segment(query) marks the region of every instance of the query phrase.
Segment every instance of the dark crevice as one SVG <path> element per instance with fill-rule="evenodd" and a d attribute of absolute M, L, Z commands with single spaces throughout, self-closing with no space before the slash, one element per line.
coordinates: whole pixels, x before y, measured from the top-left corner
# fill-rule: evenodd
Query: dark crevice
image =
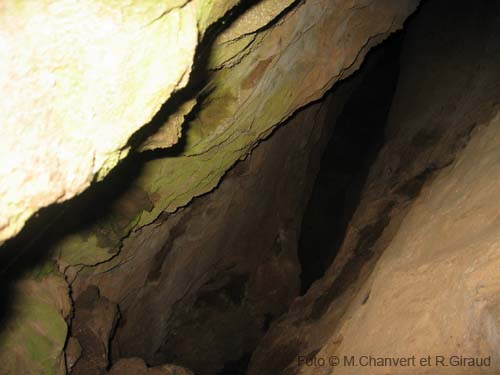
<path fill-rule="evenodd" d="M 302 269 L 301 279 L 302 285 L 302 293 L 305 293 L 312 283 L 322 276 L 333 260 L 344 238 L 347 225 L 360 200 L 360 195 L 369 171 L 377 155 L 385 140 L 385 125 L 396 87 L 399 73 L 399 57 L 404 33 L 400 32 L 392 37 L 369 53 L 361 69 L 346 81 L 353 82 L 360 77 L 362 78 L 346 103 L 331 132 L 331 139 L 323 155 L 320 169 L 302 224 L 302 231 L 299 246 L 299 256 Z M 316 319 L 322 316 L 332 301 L 356 279 L 363 266 L 373 255 L 372 248 L 390 221 L 389 213 L 392 207 L 389 203 L 384 216 L 378 221 L 366 227 L 361 231 L 356 253 L 332 287 L 313 304 L 309 318 Z M 278 373 L 300 353 L 301 341 L 285 344 L 274 358 L 269 373 Z M 246 353 L 241 360 L 228 363 L 219 374 L 246 374 L 248 362 Z M 272 322 L 264 322 L 266 332 L 278 317 L 269 317 Z M 308 354 L 307 358 L 313 358 L 321 349 L 317 349 Z M 363 300 L 368 301 L 369 295 Z M 419 184 L 420 179 L 414 183 Z"/>
<path fill-rule="evenodd" d="M 357 280 L 363 267 L 374 255 L 372 250 L 373 246 L 382 234 L 385 227 L 389 224 L 390 218 L 389 214 L 392 208 L 392 203 L 389 203 L 387 207 L 383 210 L 383 216 L 377 222 L 367 226 L 362 229 L 359 240 L 355 248 L 354 254 L 343 268 L 340 274 L 335 280 L 325 293 L 315 300 L 311 307 L 311 310 L 308 318 L 312 320 L 320 319 L 328 309 L 333 301 L 341 295 L 349 287 Z"/>
<path fill-rule="evenodd" d="M 252 353 L 245 353 L 239 360 L 226 363 L 225 367 L 217 374 L 219 375 L 244 375 L 246 374 L 246 370 L 250 361 Z"/>
<path fill-rule="evenodd" d="M 399 71 L 399 57 L 404 33 L 400 32 L 386 41 L 368 56 L 367 61 L 371 58 L 377 59 L 365 74 L 363 81 L 347 102 L 335 125 L 333 134 L 321 161 L 321 166 L 303 221 L 299 249 L 299 256 L 302 268 L 302 293 L 306 292 L 314 281 L 322 277 L 334 258 L 343 240 L 347 226 L 357 206 L 369 171 L 384 141 L 386 120 L 395 90 Z M 367 238 L 376 234 L 369 234 Z"/>

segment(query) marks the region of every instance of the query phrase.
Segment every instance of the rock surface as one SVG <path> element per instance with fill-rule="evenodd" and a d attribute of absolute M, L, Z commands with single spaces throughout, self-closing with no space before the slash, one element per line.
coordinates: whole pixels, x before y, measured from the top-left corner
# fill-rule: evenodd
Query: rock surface
<path fill-rule="evenodd" d="M 154 223 L 133 234 L 124 244 L 119 255 L 110 262 L 95 267 L 90 274 L 83 272 L 74 280 L 73 289 L 76 296 L 90 284 L 98 285 L 103 294 L 120 305 L 122 320 L 113 343 L 115 357 L 142 356 L 150 365 L 171 362 L 179 363 L 199 373 L 214 374 L 222 370 L 229 371 L 231 366 L 242 366 L 271 322 L 285 312 L 299 290 L 300 266 L 297 259 L 297 243 L 301 219 L 321 153 L 336 118 L 353 84 L 342 87 L 323 102 L 305 109 L 263 143 L 245 160 L 238 163 L 211 194 L 195 199 L 189 206 L 173 214 L 166 215 Z"/>
<path fill-rule="evenodd" d="M 64 347 L 68 329 L 65 319 L 69 318 L 71 307 L 66 281 L 58 274 L 47 275 L 45 270 L 41 270 L 33 275 L 17 282 L 13 291 L 13 299 L 4 299 L 5 303 L 10 305 L 9 315 L 15 317 L 6 321 L 3 317 L 0 335 L 0 369 L 2 374 L 9 375 L 24 374 L 28 375 L 51 374 L 64 374 L 66 369 L 64 354 Z"/>
<path fill-rule="evenodd" d="M 5 3 L 0 14 L 5 26 L 0 34 L 4 45 L 0 83 L 3 91 L 12 93 L 2 103 L 3 128 L 0 176 L 2 180 L 0 207 L 5 214 L 0 221 L 0 242 L 17 233 L 32 214 L 42 207 L 71 198 L 88 187 L 93 180 L 103 178 L 129 151 L 129 137 L 150 120 L 168 98 L 188 82 L 199 35 L 237 2 L 202 1 L 140 2 L 112 6 L 96 0 L 87 6 L 61 1 L 41 3 L 35 8 L 16 6 L 13 0 Z M 149 223 L 167 208 L 172 210 L 214 187 L 228 168 L 274 127 L 298 108 L 321 96 L 335 81 L 352 73 L 361 62 L 367 50 L 397 28 L 416 5 L 416 0 L 370 2 L 361 0 L 349 5 L 323 0 L 312 0 L 297 5 L 270 29 L 264 27 L 291 3 L 267 1 L 250 9 L 248 13 L 220 38 L 213 56 L 236 49 L 230 42 L 238 39 L 237 64 L 228 69 L 217 70 L 210 78 L 212 93 L 203 104 L 204 109 L 188 134 L 187 158 L 161 159 L 147 166 L 142 183 L 149 194 L 157 197 L 154 210 L 142 217 L 141 224 Z M 246 45 L 240 45 L 241 35 L 254 38 Z M 306 90 L 293 90 L 299 82 L 307 82 Z M 166 175 L 164 180 L 150 179 L 159 172 Z M 295 76 L 294 83 L 287 80 L 288 76 Z"/>
<path fill-rule="evenodd" d="M 12 0 L 0 6 L 1 27 L 0 38 L 5 48 L 0 53 L 0 88 L 11 94 L 1 101 L 4 131 L 0 147 L 0 211 L 0 242 L 16 234 L 31 215 L 41 207 L 66 200 L 81 192 L 95 179 L 103 179 L 114 166 L 129 153 L 131 136 L 155 116 L 165 101 L 189 83 L 191 71 L 201 64 L 193 63 L 197 44 L 211 25 L 226 22 L 222 17 L 236 5 L 237 1 L 105 2 L 96 0 L 84 5 L 78 2 L 54 1 L 41 2 L 32 8 Z M 233 27 L 229 26 L 214 43 L 209 57 L 201 63 L 210 69 L 203 92 L 194 92 L 169 111 L 173 114 L 155 136 L 138 145 L 147 148 L 167 147 L 180 135 L 179 147 L 169 153 L 145 154 L 134 183 L 123 185 L 124 195 L 110 197 L 111 211 L 92 225 L 76 231 L 53 243 L 46 253 L 52 255 L 69 284 L 79 275 L 83 280 L 101 269 L 97 265 L 112 269 L 128 236 L 132 242 L 146 225 L 149 231 L 162 223 L 166 212 L 174 212 L 195 197 L 211 191 L 237 161 L 247 156 L 257 144 L 300 108 L 322 97 L 335 82 L 352 74 L 359 66 L 368 50 L 399 28 L 419 2 L 415 0 L 394 1 L 390 0 L 338 2 L 326 0 L 309 0 L 304 2 L 265 1 L 247 10 Z M 1 373 L 40 373 L 40 367 L 53 374 L 64 374 L 62 349 L 65 345 L 67 310 L 61 308 L 47 315 L 49 328 L 42 330 L 32 324 L 33 316 L 18 314 L 9 323 L 9 329 L 2 333 L 2 355 L 10 359 L 0 362 Z M 18 350 L 19 338 L 25 335 L 44 341 L 35 357 Z M 16 309 L 34 311 L 45 306 L 44 292 L 31 300 L 17 298 Z M 48 299 L 68 301 L 70 289 L 56 269 L 48 273 L 61 284 L 57 293 Z M 276 271 L 278 284 L 290 281 L 271 262 L 270 269 Z M 31 275 L 18 283 L 36 283 Z M 78 221 L 79 212 L 75 210 L 69 221 Z M 186 116 L 190 119 L 180 132 L 180 125 Z M 291 299 L 292 294 L 284 296 L 282 301 Z"/>
<path fill-rule="evenodd" d="M 128 141 L 131 135 L 148 122 L 173 92 L 185 86 L 188 81 L 198 41 L 198 34 L 202 35 L 208 24 L 222 16 L 211 1 L 132 1 L 124 3 L 95 0 L 84 3 L 61 0 L 40 2 L 32 4 L 9 0 L 0 7 L 0 42 L 3 46 L 0 58 L 0 89 L 7 94 L 0 103 L 2 134 L 0 142 L 0 213 L 0 242 L 16 234 L 32 214 L 42 207 L 69 199 L 87 188 L 93 180 L 103 178 L 129 151 Z M 172 139 L 170 145 L 176 143 L 178 139 Z"/>
<path fill-rule="evenodd" d="M 76 359 L 75 357 L 71 373 L 73 375 L 99 375 L 105 373 L 109 365 L 109 342 L 118 320 L 118 311 L 117 306 L 105 298 L 100 296 L 99 290 L 96 286 L 91 286 L 79 295 L 75 302 L 74 311 L 71 328 L 72 338 L 76 340 L 81 348 L 81 355 Z"/>
<path fill-rule="evenodd" d="M 299 356 L 310 359 L 354 357 L 357 364 L 362 356 L 385 357 L 417 357 L 416 366 L 367 366 L 362 368 L 362 374 L 495 374 L 499 372 L 498 338 L 499 233 L 498 198 L 500 194 L 499 173 L 500 110 L 499 101 L 500 74 L 497 67 L 500 62 L 500 51 L 494 32 L 500 16 L 499 5 L 485 1 L 475 3 L 441 0 L 425 3 L 417 17 L 409 24 L 403 52 L 400 80 L 389 121 L 388 140 L 371 170 L 359 205 L 348 228 L 339 254 L 323 279 L 315 283 L 305 296 L 296 300 L 287 314 L 272 327 L 252 357 L 249 374 L 360 374 L 360 367 L 341 365 L 337 367 L 307 365 L 299 361 Z M 451 356 L 474 357 L 492 357 L 490 366 L 452 366 Z M 432 357 L 431 367 L 419 366 L 418 358 Z M 448 367 L 436 366 L 435 356 L 443 356 Z M 462 26 L 455 27 L 459 18 Z"/>

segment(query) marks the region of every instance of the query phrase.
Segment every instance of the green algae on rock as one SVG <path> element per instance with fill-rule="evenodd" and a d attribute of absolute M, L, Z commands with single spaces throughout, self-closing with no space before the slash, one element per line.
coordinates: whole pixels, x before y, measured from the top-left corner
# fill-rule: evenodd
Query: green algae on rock
<path fill-rule="evenodd" d="M 0 333 L 0 373 L 7 375 L 15 375 L 19 374 L 34 375 L 44 374 L 51 375 L 61 375 L 66 374 L 66 367 L 64 357 L 64 347 L 68 330 L 66 320 L 70 314 L 71 306 L 67 284 L 61 275 L 50 274 L 42 277 L 24 279 L 18 282 L 14 288 L 15 296 L 11 306 L 15 319 L 9 320 Z"/>

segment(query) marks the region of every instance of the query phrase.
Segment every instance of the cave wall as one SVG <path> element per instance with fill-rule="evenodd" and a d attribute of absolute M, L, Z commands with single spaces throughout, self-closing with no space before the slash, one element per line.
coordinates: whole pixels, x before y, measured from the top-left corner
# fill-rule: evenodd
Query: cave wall
<path fill-rule="evenodd" d="M 337 254 L 337 250 L 342 242 L 345 230 L 356 207 L 368 173 L 373 161 L 384 142 L 388 112 L 391 106 L 399 74 L 399 60 L 404 31 L 392 36 L 381 45 L 371 51 L 365 62 L 365 67 L 355 75 L 362 75 L 362 82 L 355 88 L 344 106 L 335 126 L 321 161 L 320 171 L 315 180 L 313 191 L 303 218 L 298 250 L 301 267 L 301 283 L 302 295 L 315 280 L 322 277 Z"/>
<path fill-rule="evenodd" d="M 172 214 L 165 214 L 153 224 L 134 233 L 125 241 L 120 253 L 113 261 L 99 265 L 86 272 L 80 272 L 72 284 L 75 300 L 91 285 L 99 287 L 101 295 L 119 304 L 120 320 L 113 343 L 113 357 L 142 357 L 150 364 L 179 363 L 199 373 L 214 374 L 231 366 L 242 366 L 271 322 L 285 312 L 298 293 L 300 285 L 297 246 L 302 215 L 325 143 L 345 100 L 358 79 L 338 89 L 326 99 L 303 110 L 256 148 L 248 158 L 238 163 L 226 176 L 214 192 L 195 199 L 190 205 Z"/>
<path fill-rule="evenodd" d="M 390 1 L 362 2 L 367 6 L 351 7 L 342 2 L 320 1 L 309 1 L 296 4 L 268 27 L 248 34 L 253 40 L 236 52 L 229 42 L 214 41 L 214 50 L 209 56 L 209 79 L 197 99 L 197 109 L 188 122 L 180 150 L 175 151 L 174 157 L 168 153 L 147 157 L 134 181 L 133 188 L 143 198 L 132 203 L 129 194 L 118 196 L 109 214 L 84 234 L 69 235 L 58 247 L 59 263 L 72 266 L 90 265 L 107 260 L 117 252 L 123 239 L 132 231 L 151 223 L 164 211 L 172 212 L 188 203 L 193 197 L 206 193 L 214 188 L 229 168 L 238 160 L 248 154 L 260 139 L 266 138 L 277 125 L 285 120 L 299 108 L 322 97 L 333 84 L 357 70 L 368 50 L 401 26 L 403 21 L 415 8 L 417 1 L 394 2 Z M 228 52 L 230 48 L 231 63 L 217 63 L 219 53 Z M 252 19 L 263 10 L 258 7 L 241 16 Z M 132 207 L 124 212 L 123 207 Z"/>
<path fill-rule="evenodd" d="M 84 3 L 60 0 L 33 2 L 9 0 L 3 2 L 0 9 L 2 54 L 0 58 L 0 86 L 5 95 L 1 102 L 2 128 L 0 175 L 2 180 L 0 195 L 0 241 L 4 241 L 19 232 L 28 218 L 41 207 L 66 200 L 83 191 L 95 178 L 102 179 L 129 151 L 128 138 L 150 120 L 172 93 L 187 85 L 199 37 L 203 35 L 208 26 L 224 15 L 238 1 L 227 1 L 228 6 L 217 6 L 211 1 L 136 1 L 124 3 L 94 0 Z"/>
<path fill-rule="evenodd" d="M 142 217 L 143 224 L 152 220 L 166 208 L 170 210 L 213 188 L 225 171 L 271 128 L 309 101 L 319 98 L 335 81 L 349 74 L 358 66 L 367 50 L 397 28 L 416 5 L 416 0 L 371 2 L 360 0 L 348 5 L 340 2 L 317 1 L 297 2 L 270 0 L 242 5 L 236 14 L 243 13 L 237 22 L 213 42 L 213 53 L 208 57 L 202 52 L 212 47 L 203 45 L 205 32 L 209 27 L 217 32 L 216 23 L 232 25 L 224 16 L 239 1 L 181 1 L 120 3 L 95 0 L 88 4 L 68 3 L 64 0 L 41 2 L 35 7 L 12 0 L 2 6 L 2 44 L 7 46 L 2 55 L 1 88 L 11 94 L 3 101 L 2 176 L 1 204 L 0 241 L 4 241 L 19 232 L 28 218 L 41 207 L 66 200 L 81 192 L 96 179 L 101 179 L 136 146 L 129 138 L 152 119 L 163 123 L 163 147 L 173 146 L 181 135 L 180 122 L 160 118 L 153 119 L 168 98 L 198 78 L 197 72 L 213 68 L 204 114 L 190 132 L 186 153 L 192 156 L 203 154 L 202 160 L 179 158 L 150 165 L 156 171 L 166 171 L 169 176 L 160 184 L 145 177 L 144 185 L 148 193 L 158 195 L 153 213 Z M 266 107 L 261 95 L 285 98 Z M 292 90 L 296 82 L 308 82 L 306 90 Z M 312 62 L 321 62 L 323 69 L 315 70 Z M 197 100 L 195 94 L 185 96 L 187 101 Z M 293 9 L 282 18 L 282 13 L 293 4 Z M 297 79 L 292 85 L 286 78 L 291 75 Z M 187 183 L 193 174 L 197 184 Z M 165 112 L 174 114 L 178 108 L 170 108 Z M 361 20 L 370 18 L 367 28 Z M 219 153 L 222 143 L 227 152 Z M 334 49 L 336 58 L 329 58 Z M 346 26 L 351 32 L 343 33 Z"/>
<path fill-rule="evenodd" d="M 97 265 L 118 261 L 121 250 L 146 226 L 156 227 L 165 220 L 163 212 L 174 212 L 192 199 L 213 189 L 230 168 L 299 108 L 321 97 L 335 82 L 352 74 L 359 66 L 368 50 L 399 28 L 419 2 L 412 0 L 395 2 L 388 0 L 343 2 L 320 0 L 297 2 L 272 0 L 238 6 L 236 1 L 194 1 L 146 2 L 123 4 L 95 1 L 86 5 L 61 1 L 41 2 L 31 9 L 26 3 L 10 1 L 2 5 L 1 16 L 4 20 L 0 36 L 8 48 L 2 51 L 0 80 L 3 90 L 10 93 L 1 101 L 4 130 L 1 149 L 1 199 L 2 215 L 0 242 L 18 233 L 30 216 L 41 207 L 68 199 L 92 185 L 98 188 L 107 182 L 105 177 L 121 158 L 126 160 L 119 165 L 127 169 L 130 150 L 149 150 L 178 145 L 172 152 L 155 152 L 141 158 L 137 174 L 121 185 L 114 185 L 123 193 L 108 196 L 107 213 L 82 229 L 75 227 L 45 236 L 54 226 L 64 228 L 67 222 L 77 223 L 90 207 L 101 205 L 99 201 L 87 200 L 77 209 L 69 202 L 56 226 L 52 220 L 25 246 L 18 246 L 16 241 L 7 243 L 10 252 L 18 251 L 22 263 L 33 250 L 43 255 L 36 265 L 30 264 L 8 279 L 8 303 L 2 306 L 1 356 L 0 369 L 7 374 L 64 373 L 66 336 L 72 317 L 72 284 L 77 276 L 93 277 Z M 166 227 L 176 219 L 170 218 Z"/>
<path fill-rule="evenodd" d="M 102 204 L 91 192 L 76 204 L 65 206 L 59 230 L 35 239 L 25 249 L 12 244 L 9 249 L 43 253 L 35 266 L 25 267 L 10 280 L 6 302 L 0 309 L 0 373 L 5 374 L 65 374 L 70 367 L 75 374 L 152 374 L 191 373 L 164 363 L 177 362 L 204 374 L 241 367 L 249 360 L 249 374 L 359 374 L 354 367 L 315 367 L 297 363 L 298 356 L 325 358 L 335 355 L 413 356 L 439 355 L 492 356 L 491 367 L 432 369 L 435 374 L 499 373 L 498 225 L 500 110 L 500 52 L 496 35 L 500 6 L 490 1 L 428 0 L 407 26 L 398 85 L 388 120 L 385 144 L 373 164 L 334 262 L 304 296 L 300 297 L 297 246 L 301 218 L 325 142 L 346 99 L 360 80 L 337 84 L 358 69 L 369 49 L 400 27 L 418 1 L 263 1 L 250 4 L 201 0 L 120 4 L 94 1 L 83 10 L 81 3 L 41 2 L 34 7 L 8 0 L 0 10 L 3 25 L 0 37 L 7 47 L 1 53 L 0 85 L 9 95 L 1 101 L 4 131 L 0 156 L 2 168 L 0 242 L 14 235 L 38 208 L 73 197 L 88 187 L 114 186 L 100 215 L 79 227 L 90 206 Z M 414 368 L 371 368 L 366 373 L 416 373 Z M 337 82 L 336 88 L 321 102 L 308 105 L 324 95 Z M 121 169 L 107 174 L 122 158 Z M 108 355 L 118 362 L 109 370 Z"/>
<path fill-rule="evenodd" d="M 442 356 L 491 357 L 490 367 L 409 367 L 362 367 L 365 374 L 496 374 L 499 370 L 498 345 L 498 288 L 499 206 L 498 162 L 499 122 L 500 52 L 496 35 L 500 12 L 498 4 L 487 1 L 476 2 L 439 0 L 426 2 L 408 25 L 403 46 L 399 83 L 389 117 L 386 143 L 371 169 L 357 209 L 347 229 L 339 253 L 323 278 L 314 284 L 306 295 L 294 301 L 289 312 L 271 327 L 251 359 L 249 374 L 359 374 L 360 367 L 307 365 L 298 361 L 298 357 L 327 359 L 336 355 L 342 360 L 343 356 L 408 357 Z"/>

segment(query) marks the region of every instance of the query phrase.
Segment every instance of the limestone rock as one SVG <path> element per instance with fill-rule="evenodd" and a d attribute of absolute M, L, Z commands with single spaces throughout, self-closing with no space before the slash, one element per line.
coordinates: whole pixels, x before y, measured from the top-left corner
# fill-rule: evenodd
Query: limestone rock
<path fill-rule="evenodd" d="M 118 321 L 118 313 L 117 306 L 105 298 L 100 296 L 98 287 L 90 286 L 84 292 L 80 294 L 76 300 L 74 309 L 75 313 L 71 323 L 72 329 L 72 337 L 76 339 L 82 348 L 82 354 L 73 367 L 71 373 L 73 375 L 95 375 L 104 374 L 109 364 L 109 342 L 117 321 Z"/>
<path fill-rule="evenodd" d="M 2 48 L 0 55 L 0 88 L 5 95 L 0 103 L 2 134 L 0 142 L 0 213 L 0 242 L 17 233 L 29 217 L 40 208 L 55 202 L 62 202 L 83 191 L 95 179 L 102 179 L 129 151 L 128 141 L 131 135 L 148 122 L 173 92 L 185 86 L 188 82 L 198 38 L 208 26 L 230 9 L 237 2 L 225 2 L 223 7 L 217 6 L 220 1 L 150 1 L 110 2 L 94 0 L 88 2 L 42 1 L 32 4 L 9 0 L 0 7 L 0 41 Z"/>
<path fill-rule="evenodd" d="M 192 110 L 196 103 L 196 99 L 191 99 L 183 104 L 177 111 L 168 118 L 167 122 L 160 127 L 155 133 L 143 142 L 139 149 L 140 151 L 153 150 L 161 148 L 167 148 L 176 144 L 181 136 L 182 130 L 182 126 L 185 120 L 185 118 Z"/>
<path fill-rule="evenodd" d="M 120 254 L 111 261 L 79 274 L 73 284 L 74 295 L 78 295 L 90 284 L 98 285 L 104 295 L 119 303 L 124 322 L 118 328 L 113 344 L 117 357 L 140 356 L 152 365 L 168 362 L 179 363 L 199 373 L 213 374 L 244 361 L 272 321 L 283 313 L 298 293 L 300 268 L 297 261 L 297 240 L 301 217 L 325 141 L 332 124 L 350 90 L 349 85 L 331 95 L 324 105 L 313 105 L 277 131 L 275 135 L 257 147 L 249 158 L 239 163 L 226 177 L 216 191 L 204 197 L 196 199 L 191 205 L 135 233 L 125 242 Z M 274 172 L 281 167 L 279 176 Z"/>
<path fill-rule="evenodd" d="M 246 51 L 238 63 L 212 72 L 206 90 L 208 94 L 198 104 L 200 109 L 188 125 L 189 130 L 185 135 L 185 144 L 176 157 L 152 158 L 143 164 L 134 186 L 144 192 L 152 203 L 152 208 L 138 210 L 129 221 L 131 225 L 123 227 L 105 247 L 98 243 L 95 233 L 116 231 L 114 210 L 86 233 L 76 233 L 63 241 L 60 263 L 65 267 L 69 265 L 92 264 L 87 259 L 97 257 L 100 263 L 113 256 L 120 247 L 121 242 L 130 232 L 151 223 L 164 211 L 172 212 L 189 202 L 193 197 L 206 193 L 215 187 L 226 172 L 238 160 L 245 157 L 261 139 L 266 138 L 276 126 L 292 115 L 299 108 L 320 97 L 337 81 L 348 76 L 358 68 L 368 50 L 401 26 L 404 20 L 414 9 L 418 2 L 411 0 L 396 2 L 384 0 L 375 2 L 359 1 L 359 8 L 351 8 L 345 3 L 322 0 L 316 0 L 298 4 L 283 15 L 279 22 L 256 33 L 251 46 L 244 47 Z M 116 198 L 115 207 L 129 206 L 127 194 Z M 226 43 L 215 44 L 214 54 L 223 53 L 230 46 Z M 231 27 L 225 32 L 238 34 L 240 25 L 237 21 L 233 31 Z M 260 26 L 250 23 L 247 30 L 257 30 Z M 257 7 L 249 10 L 258 13 L 261 8 Z M 274 4 L 272 8 L 279 13 Z M 254 23 L 257 16 L 253 14 Z M 272 2 L 266 2 L 270 7 Z"/>
<path fill-rule="evenodd" d="M 82 353 L 82 348 L 79 342 L 76 338 L 72 336 L 73 337 L 69 337 L 66 347 L 65 351 L 66 357 L 66 364 L 68 371 L 71 371 L 74 366 L 78 361 L 81 357 Z"/>
<path fill-rule="evenodd" d="M 360 374 L 360 366 L 316 367 L 298 363 L 298 356 L 314 358 L 375 356 L 379 357 L 444 356 L 448 362 L 451 356 L 476 357 L 491 357 L 491 366 L 406 367 L 363 367 L 363 374 L 497 374 L 499 369 L 497 333 L 498 278 L 493 270 L 500 266 L 497 249 L 500 244 L 497 201 L 500 193 L 498 161 L 500 76 L 497 67 L 500 62 L 500 50 L 492 31 L 500 16 L 497 4 L 482 2 L 472 9 L 470 3 L 439 0 L 426 3 L 418 16 L 409 24 L 404 46 L 399 84 L 389 119 L 388 139 L 371 170 L 358 207 L 349 225 L 340 251 L 324 278 L 316 282 L 305 296 L 296 300 L 286 315 L 272 327 L 252 357 L 249 374 Z M 453 21 L 458 19 L 462 22 L 458 29 Z"/>
<path fill-rule="evenodd" d="M 68 329 L 65 319 L 69 317 L 71 306 L 67 284 L 61 276 L 55 275 L 45 275 L 41 273 L 34 277 L 28 277 L 17 282 L 12 292 L 15 297 L 10 302 L 10 313 L 16 318 L 7 320 L 2 326 L 0 334 L 0 373 L 7 375 L 24 374 L 28 375 L 51 374 L 65 374 L 64 347 Z"/>
<path fill-rule="evenodd" d="M 257 34 L 251 46 L 242 46 L 246 51 L 243 58 L 236 64 L 216 71 L 211 75 L 207 90 L 211 94 L 200 104 L 201 110 L 189 126 L 184 150 L 176 158 L 162 158 L 151 160 L 145 164 L 137 183 L 155 200 L 154 209 L 142 214 L 138 227 L 151 223 L 163 211 L 173 211 L 189 202 L 193 197 L 203 194 L 214 188 L 228 169 L 237 161 L 249 153 L 259 140 L 267 137 L 275 127 L 289 117 L 299 108 L 321 97 L 336 82 L 352 74 L 359 66 L 368 50 L 400 27 L 405 19 L 417 7 L 418 1 L 408 0 L 395 2 L 390 0 L 374 1 L 359 0 L 352 3 L 323 0 L 313 0 L 298 4 L 282 17 L 280 22 Z"/>
<path fill-rule="evenodd" d="M 212 24 L 227 22 L 223 17 L 238 1 L 185 0 L 163 2 L 151 1 L 114 2 L 94 0 L 88 2 L 44 1 L 32 4 L 9 0 L 0 6 L 0 43 L 0 88 L 8 94 L 0 103 L 3 133 L 0 142 L 0 242 L 16 234 L 31 215 L 41 207 L 66 200 L 80 193 L 94 181 L 103 179 L 114 166 L 129 153 L 131 136 L 150 120 L 172 95 L 188 84 L 198 41 Z M 100 279 L 102 270 L 109 274 L 134 254 L 122 247 L 128 241 L 146 241 L 139 233 L 144 229 L 146 234 L 165 219 L 165 212 L 172 213 L 196 197 L 213 189 L 236 162 L 248 156 L 254 147 L 300 108 L 321 97 L 336 82 L 348 76 L 358 68 L 368 50 L 399 28 L 417 4 L 418 0 L 333 2 L 329 0 L 310 0 L 303 2 L 265 1 L 225 31 L 228 43 L 215 43 L 210 74 L 204 91 L 194 98 L 201 109 L 189 124 L 184 147 L 177 157 L 152 158 L 141 165 L 139 177 L 122 196 L 113 203 L 109 214 L 81 232 L 72 232 L 49 250 L 70 283 L 80 276 L 81 288 L 89 280 Z M 32 312 L 46 307 L 45 294 L 52 288 L 42 288 L 27 312 L 18 314 L 1 339 L 6 373 L 63 373 L 62 350 L 66 336 L 67 308 L 50 309 L 49 327 L 37 335 Z M 273 273 L 277 284 L 294 283 L 296 272 L 282 273 L 274 259 L 253 263 L 251 290 L 263 290 L 258 274 Z M 182 115 L 157 133 L 162 147 L 174 143 L 187 110 L 171 110 Z M 35 356 L 24 352 L 14 357 L 19 341 L 27 336 L 44 343 Z M 114 303 L 123 303 L 127 293 L 124 279 L 111 294 L 104 290 L 111 285 L 98 284 L 102 292 Z M 172 264 L 163 262 L 162 244 L 150 245 L 150 259 L 166 269 Z M 68 287 L 60 276 L 50 276 L 60 281 L 60 290 L 46 300 L 68 300 Z M 281 310 L 294 293 L 281 295 L 271 312 Z M 208 280 L 200 279 L 190 298 L 204 291 Z M 153 269 L 150 284 L 158 282 L 165 272 Z M 172 273 L 164 283 L 190 276 Z M 268 307 L 255 304 L 258 314 L 263 314 Z M 133 274 L 129 282 L 147 281 Z M 274 227 L 266 234 L 275 242 Z M 174 219 L 160 229 L 171 229 Z M 295 270 L 297 262 L 291 261 L 288 267 Z M 24 312 L 21 298 L 16 308 Z M 211 266 L 206 264 L 197 271 L 202 272 Z M 262 18 L 259 12 L 270 11 Z"/>

